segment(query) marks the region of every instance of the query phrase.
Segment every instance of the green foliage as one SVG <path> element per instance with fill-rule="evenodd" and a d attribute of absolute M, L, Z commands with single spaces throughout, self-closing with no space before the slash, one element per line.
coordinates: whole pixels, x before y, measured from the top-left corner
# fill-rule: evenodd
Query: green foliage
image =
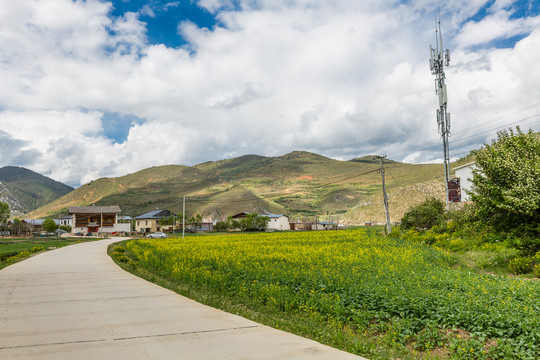
<path fill-rule="evenodd" d="M 475 152 L 477 168 L 473 172 L 471 200 L 475 203 L 475 214 L 479 220 L 493 227 L 496 231 L 517 234 L 525 240 L 521 247 L 531 249 L 540 248 L 540 241 L 532 241 L 540 237 L 540 141 L 530 130 L 526 135 L 517 127 L 515 132 L 511 129 L 497 132 L 497 139 L 490 144 Z"/>
<path fill-rule="evenodd" d="M 50 218 L 48 218 L 43 221 L 43 230 L 47 232 L 54 232 L 58 227 L 54 220 Z"/>
<path fill-rule="evenodd" d="M 478 360 L 487 359 L 487 353 L 482 342 L 476 339 L 472 338 L 465 339 L 463 338 L 458 338 L 450 342 L 449 347 L 452 360 Z"/>
<path fill-rule="evenodd" d="M 509 270 L 513 273 L 518 275 L 520 274 L 524 274 L 529 273 L 532 269 L 533 265 L 533 261 L 532 257 L 517 257 L 509 261 Z"/>
<path fill-rule="evenodd" d="M 266 216 L 261 216 L 255 213 L 251 213 L 244 218 L 239 219 L 239 226 L 242 231 L 261 231 L 265 230 L 270 218 Z"/>
<path fill-rule="evenodd" d="M 534 275 L 538 278 L 540 278 L 540 263 L 538 264 L 537 264 L 533 267 L 533 271 Z"/>
<path fill-rule="evenodd" d="M 499 349 L 499 355 L 511 350 L 516 358 L 534 358 L 540 356 L 540 324 L 538 316 L 537 300 L 540 295 L 540 283 L 513 278 L 480 275 L 473 272 L 454 268 L 452 258 L 443 252 L 429 247 L 360 230 L 336 232 L 283 233 L 210 236 L 204 238 L 168 239 L 158 243 L 144 239 L 126 243 L 128 257 L 134 255 L 139 266 L 152 273 L 159 274 L 191 289 L 199 287 L 209 292 L 215 297 L 230 297 L 240 304 L 282 313 L 284 318 L 302 315 L 307 318 L 322 319 L 329 324 L 337 324 L 351 331 L 353 337 L 362 337 L 372 333 L 386 345 L 398 348 L 412 347 L 422 351 L 447 345 L 453 359 L 486 359 L 490 344 L 499 339 L 507 339 L 507 343 Z M 456 337 L 455 333 L 445 336 L 453 328 L 460 329 L 460 334 L 466 333 L 467 337 Z"/>
<path fill-rule="evenodd" d="M 8 203 L 2 202 L 0 200 L 0 225 L 3 224 L 5 224 L 9 218 L 10 214 L 9 205 Z"/>
<path fill-rule="evenodd" d="M 441 223 L 445 218 L 445 211 L 443 202 L 435 198 L 429 198 L 420 204 L 411 208 L 406 212 L 401 220 L 401 227 L 405 229 L 417 229 L 415 230 L 429 229 L 436 225 Z"/>
<path fill-rule="evenodd" d="M 426 324 L 425 328 L 416 334 L 416 339 L 413 343 L 413 347 L 417 350 L 422 351 L 428 351 L 432 350 L 436 348 L 441 348 L 445 345 L 446 341 L 442 331 L 436 325 L 436 323 L 430 322 Z"/>
<path fill-rule="evenodd" d="M 244 218 L 236 219 L 231 218 L 233 217 L 228 217 L 226 221 L 222 222 L 218 222 L 214 228 L 217 231 L 222 231 L 233 230 L 238 229 L 242 231 L 262 231 L 266 229 L 269 219 L 267 216 L 261 216 L 255 213 L 253 213 L 248 215 Z"/>
<path fill-rule="evenodd" d="M 126 249 L 124 246 L 115 246 L 111 254 L 110 253 L 111 257 L 117 261 L 123 263 L 128 263 L 130 259 L 125 255 Z"/>

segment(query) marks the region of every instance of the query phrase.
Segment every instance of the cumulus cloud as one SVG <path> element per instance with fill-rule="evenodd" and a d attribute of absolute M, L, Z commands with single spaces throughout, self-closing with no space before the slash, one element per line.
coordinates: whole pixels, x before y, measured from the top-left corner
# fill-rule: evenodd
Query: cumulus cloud
<path fill-rule="evenodd" d="M 494 40 L 501 39 L 508 39 L 518 35 L 528 34 L 540 25 L 540 16 L 533 17 L 519 18 L 515 19 L 511 17 L 514 12 L 500 9 L 479 21 L 470 21 L 465 24 L 456 38 L 456 41 L 459 46 L 466 47 L 488 43 Z"/>
<path fill-rule="evenodd" d="M 146 25 L 138 16 L 151 16 L 178 5 L 151 1 L 138 13 L 131 12 L 113 18 L 110 2 L 94 0 L 75 2 L 68 0 L 11 2 L 0 0 L 0 67 L 0 132 L 2 156 L 10 149 L 14 152 L 0 158 L 0 166 L 13 161 L 75 186 L 103 176 L 118 176 L 151 166 L 170 163 L 191 164 L 245 154 L 278 155 L 294 150 L 308 150 L 343 160 L 372 153 L 385 153 L 396 160 L 435 161 L 440 158 L 435 113 L 437 102 L 427 60 L 429 43 L 433 43 L 436 6 L 426 0 L 412 3 L 346 0 L 340 1 L 199 0 L 197 4 L 214 15 L 218 21 L 213 29 L 202 28 L 187 20 L 180 23 L 177 30 L 187 43 L 184 47 L 172 48 L 147 42 Z M 486 1 L 451 0 L 443 10 L 446 42 L 452 47 L 452 61 L 447 73 L 454 137 L 451 150 L 456 155 L 485 140 L 487 133 L 471 142 L 471 136 L 529 114 L 523 111 L 506 118 L 500 115 L 529 106 L 538 95 L 539 74 L 532 55 L 540 51 L 539 26 L 534 17 L 512 19 L 512 3 L 497 0 L 484 20 L 467 21 L 486 5 Z M 131 123 L 125 140 L 112 141 L 108 113 L 141 120 Z M 504 49 L 473 47 L 513 33 L 525 35 L 515 46 Z M 504 24 L 505 33 L 484 34 L 496 24 Z"/>

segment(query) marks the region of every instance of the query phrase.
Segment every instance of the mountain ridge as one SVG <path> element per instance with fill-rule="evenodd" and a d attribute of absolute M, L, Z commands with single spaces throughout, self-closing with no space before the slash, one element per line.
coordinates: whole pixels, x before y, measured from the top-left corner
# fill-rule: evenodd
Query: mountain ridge
<path fill-rule="evenodd" d="M 193 166 L 175 165 L 156 166 L 118 177 L 97 179 L 81 186 L 70 193 L 28 214 L 29 217 L 38 218 L 66 212 L 69 206 L 88 205 L 120 205 L 124 215 L 135 216 L 159 208 L 181 213 L 184 194 L 186 198 L 186 214 L 200 213 L 218 220 L 242 211 L 267 211 L 287 214 L 294 218 L 336 215 L 359 222 L 384 220 L 384 211 L 380 200 L 380 215 L 375 215 L 379 210 L 379 203 L 374 200 L 382 192 L 378 161 L 371 161 L 372 157 L 358 158 L 365 161 L 341 161 L 304 151 L 294 151 L 280 156 L 268 157 L 251 154 L 223 160 L 205 162 Z M 428 181 L 438 181 L 442 184 L 442 166 L 429 164 L 417 165 L 400 163 L 385 159 L 387 192 L 391 194 L 398 188 Z M 400 220 L 402 213 L 390 211 L 393 221 Z M 433 195 L 444 199 L 444 192 L 439 194 L 434 190 Z M 369 208 L 366 214 L 370 219 L 363 219 L 362 212 Z M 413 199 L 406 204 L 423 199 Z M 395 206 L 399 210 L 405 206 Z"/>
<path fill-rule="evenodd" d="M 74 190 L 73 188 L 60 182 L 56 181 L 38 173 L 22 167 L 12 166 L 0 167 L 0 200 L 9 203 L 12 215 L 20 215 L 39 208 L 61 197 Z"/>

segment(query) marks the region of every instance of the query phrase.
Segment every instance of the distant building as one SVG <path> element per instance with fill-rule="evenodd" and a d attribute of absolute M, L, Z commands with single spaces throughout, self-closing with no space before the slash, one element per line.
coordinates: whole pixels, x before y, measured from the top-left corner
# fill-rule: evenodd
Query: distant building
<path fill-rule="evenodd" d="M 338 228 L 338 224 L 337 222 L 327 221 L 320 221 L 322 222 L 318 222 L 318 225 L 322 227 L 322 230 L 337 230 Z"/>
<path fill-rule="evenodd" d="M 290 230 L 289 219 L 286 215 L 280 214 L 274 214 L 267 212 L 263 212 L 265 213 L 257 214 L 259 216 L 265 216 L 269 218 L 269 221 L 267 225 L 266 229 L 271 230 Z M 245 218 L 252 213 L 246 212 L 242 212 L 232 216 L 233 219 L 238 219 Z"/>
<path fill-rule="evenodd" d="M 289 220 L 288 216 L 281 214 L 264 213 L 260 216 L 266 216 L 270 219 L 267 225 L 267 229 L 284 231 L 286 230 L 290 230 Z"/>
<path fill-rule="evenodd" d="M 471 191 L 472 187 L 473 170 L 477 167 L 475 162 L 472 162 L 455 168 L 454 167 L 455 177 L 459 179 L 460 186 L 461 190 L 461 201 L 469 201 L 470 199 L 469 192 Z"/>
<path fill-rule="evenodd" d="M 160 224 L 160 220 L 170 218 L 171 216 L 176 217 L 177 215 L 168 210 L 157 210 L 135 217 L 136 222 L 135 223 L 135 231 L 137 232 L 150 233 L 162 230 L 162 226 Z"/>
<path fill-rule="evenodd" d="M 61 226 L 68 226 L 73 227 L 73 217 L 71 216 L 63 216 L 65 217 L 61 217 L 59 221 Z"/>
<path fill-rule="evenodd" d="M 69 213 L 72 217 L 72 233 L 88 233 L 103 232 L 107 233 L 122 232 L 130 232 L 131 228 L 130 224 L 118 224 L 118 215 L 121 211 L 120 206 L 73 206 L 69 208 Z"/>
<path fill-rule="evenodd" d="M 44 219 L 24 219 L 20 222 L 23 224 L 25 233 L 26 232 L 42 232 L 43 230 L 43 225 Z M 59 221 L 58 219 L 57 219 L 53 219 L 53 220 L 58 227 Z"/>

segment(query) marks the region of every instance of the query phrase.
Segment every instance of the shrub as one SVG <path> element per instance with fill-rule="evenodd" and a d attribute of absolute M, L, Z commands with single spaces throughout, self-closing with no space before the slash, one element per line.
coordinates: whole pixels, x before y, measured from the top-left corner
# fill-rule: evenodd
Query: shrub
<path fill-rule="evenodd" d="M 405 229 L 409 229 L 413 228 L 417 230 L 429 229 L 445 220 L 446 211 L 445 213 L 443 202 L 435 198 L 429 198 L 420 204 L 412 207 L 406 212 L 401 220 L 401 227 Z"/>
<path fill-rule="evenodd" d="M 509 270 L 516 275 L 523 274 L 530 272 L 532 268 L 533 262 L 532 258 L 530 257 L 517 257 L 509 261 Z"/>
<path fill-rule="evenodd" d="M 497 138 L 490 145 L 486 144 L 482 149 L 475 151 L 476 157 L 476 168 L 473 172 L 471 199 L 474 203 L 475 212 L 478 219 L 493 227 L 496 231 L 517 234 L 531 240 L 540 238 L 540 168 L 538 164 L 540 160 L 540 140 L 533 134 L 532 130 L 525 134 L 517 126 L 516 133 L 511 129 L 497 132 Z M 540 249 L 540 242 L 528 241 L 527 245 Z"/>
<path fill-rule="evenodd" d="M 540 264 L 536 264 L 533 268 L 534 275 L 539 278 L 540 278 Z"/>

